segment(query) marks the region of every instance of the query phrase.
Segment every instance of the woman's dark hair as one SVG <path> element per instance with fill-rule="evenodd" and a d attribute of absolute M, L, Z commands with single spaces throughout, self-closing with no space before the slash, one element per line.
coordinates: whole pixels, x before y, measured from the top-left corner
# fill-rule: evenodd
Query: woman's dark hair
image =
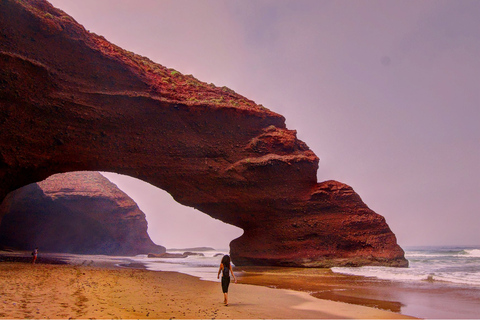
<path fill-rule="evenodd" d="M 230 265 L 230 259 L 229 255 L 224 255 L 221 262 L 222 263 L 224 267 L 229 267 Z"/>

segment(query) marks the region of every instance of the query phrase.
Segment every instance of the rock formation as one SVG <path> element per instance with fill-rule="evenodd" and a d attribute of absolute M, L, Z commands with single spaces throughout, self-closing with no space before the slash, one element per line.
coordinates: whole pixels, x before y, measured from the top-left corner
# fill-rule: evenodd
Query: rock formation
<path fill-rule="evenodd" d="M 245 229 L 244 235 L 231 243 L 231 255 L 235 264 L 259 264 L 301 266 L 367 265 L 407 266 L 403 251 L 383 218 L 368 208 L 349 186 L 333 181 L 317 183 L 318 158 L 296 135 L 296 131 L 287 129 L 284 118 L 225 87 L 221 88 L 210 85 L 117 47 L 100 36 L 88 32 L 71 17 L 42 0 L 3 0 L 0 4 L 0 197 L 15 189 L 30 183 L 40 181 L 55 173 L 84 170 L 115 172 L 139 178 L 167 191 L 181 204 L 194 207 L 213 217 Z"/>
<path fill-rule="evenodd" d="M 30 250 L 38 246 L 44 252 L 62 252 L 88 254 L 129 255 L 146 254 L 151 252 L 164 253 L 166 248 L 155 245 L 148 236 L 145 215 L 138 207 L 136 203 L 107 179 L 97 172 L 70 172 L 72 173 L 56 174 L 41 182 L 28 185 L 10 193 L 5 199 L 0 207 L 0 213 L 3 217 L 0 227 L 0 246 L 9 246 L 25 250 Z"/>
<path fill-rule="evenodd" d="M 202 253 L 187 252 L 181 253 L 170 253 L 166 252 L 166 253 L 157 254 L 153 254 L 153 253 L 148 254 L 148 258 L 186 258 L 189 256 L 197 256 L 204 257 L 204 254 Z"/>

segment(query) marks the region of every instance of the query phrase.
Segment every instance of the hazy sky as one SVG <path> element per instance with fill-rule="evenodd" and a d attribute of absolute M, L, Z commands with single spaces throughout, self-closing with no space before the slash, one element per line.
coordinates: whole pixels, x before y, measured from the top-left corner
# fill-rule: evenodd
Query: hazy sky
<path fill-rule="evenodd" d="M 226 86 L 286 117 L 288 129 L 297 129 L 298 135 L 320 158 L 319 181 L 334 179 L 352 186 L 370 208 L 384 216 L 402 246 L 439 244 L 480 245 L 480 1 L 330 1 L 232 0 L 228 1 L 142 0 L 51 0 L 52 4 L 68 13 L 89 30 L 128 50 L 148 57 L 154 61 L 218 86 Z M 114 182 L 131 195 L 148 217 L 152 240 L 167 247 L 196 245 L 227 246 L 229 240 L 241 234 L 240 230 L 226 228 L 202 217 L 202 213 L 165 202 L 169 196 L 152 195 L 155 191 L 142 189 L 134 195 L 132 183 L 115 177 Z"/>

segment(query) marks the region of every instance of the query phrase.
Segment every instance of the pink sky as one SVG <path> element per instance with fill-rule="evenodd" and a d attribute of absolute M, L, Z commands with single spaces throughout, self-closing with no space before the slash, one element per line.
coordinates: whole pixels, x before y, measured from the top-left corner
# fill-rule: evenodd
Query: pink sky
<path fill-rule="evenodd" d="M 88 0 L 51 0 L 52 4 L 68 13 L 89 30 L 128 50 L 148 57 L 158 63 L 220 86 L 226 86 L 286 117 L 288 128 L 298 130 L 298 136 L 321 158 L 318 181 L 334 179 L 351 185 L 371 209 L 384 216 L 402 245 L 480 245 L 480 93 L 480 1 L 288 1 L 234 0 L 230 1 Z M 159 196 L 141 197 L 154 191 L 132 193 L 133 183 L 117 178 L 115 182 L 134 198 L 148 217 L 153 240 L 168 247 L 198 245 L 224 247 L 242 232 L 200 218 L 200 212 L 168 203 Z M 169 226 L 181 225 L 193 238 L 179 239 Z"/>

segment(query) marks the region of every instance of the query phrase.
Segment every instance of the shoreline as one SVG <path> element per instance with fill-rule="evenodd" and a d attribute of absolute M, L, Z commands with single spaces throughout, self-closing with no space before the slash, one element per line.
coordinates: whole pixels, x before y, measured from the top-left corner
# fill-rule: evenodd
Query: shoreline
<path fill-rule="evenodd" d="M 128 266 L 116 266 L 120 260 L 105 261 L 97 260 L 81 259 L 63 264 L 54 264 L 42 262 L 40 255 L 37 265 L 25 262 L 0 261 L 0 275 L 3 286 L 0 301 L 4 308 L 0 312 L 1 318 L 157 318 L 329 318 L 360 318 L 403 319 L 411 317 L 370 307 L 316 298 L 305 292 L 283 289 L 273 289 L 266 286 L 239 283 L 230 285 L 230 303 L 228 307 L 222 305 L 223 297 L 218 282 L 204 281 L 196 277 L 176 272 L 152 271 L 142 269 L 140 265 Z"/>
<path fill-rule="evenodd" d="M 477 319 L 480 312 L 480 293 L 477 286 L 471 286 L 442 281 L 435 281 L 427 279 L 423 281 L 398 281 L 358 275 L 351 275 L 334 272 L 333 269 L 272 267 L 234 267 L 234 272 L 241 283 L 246 284 L 305 292 L 315 298 L 346 303 L 374 308 L 393 312 L 407 316 L 432 319 Z M 198 273 L 186 270 L 171 268 L 155 267 L 155 263 L 150 263 L 143 259 L 142 263 L 146 263 L 153 270 L 175 271 L 191 274 L 204 280 L 215 281 L 216 276 L 215 271 Z"/>

